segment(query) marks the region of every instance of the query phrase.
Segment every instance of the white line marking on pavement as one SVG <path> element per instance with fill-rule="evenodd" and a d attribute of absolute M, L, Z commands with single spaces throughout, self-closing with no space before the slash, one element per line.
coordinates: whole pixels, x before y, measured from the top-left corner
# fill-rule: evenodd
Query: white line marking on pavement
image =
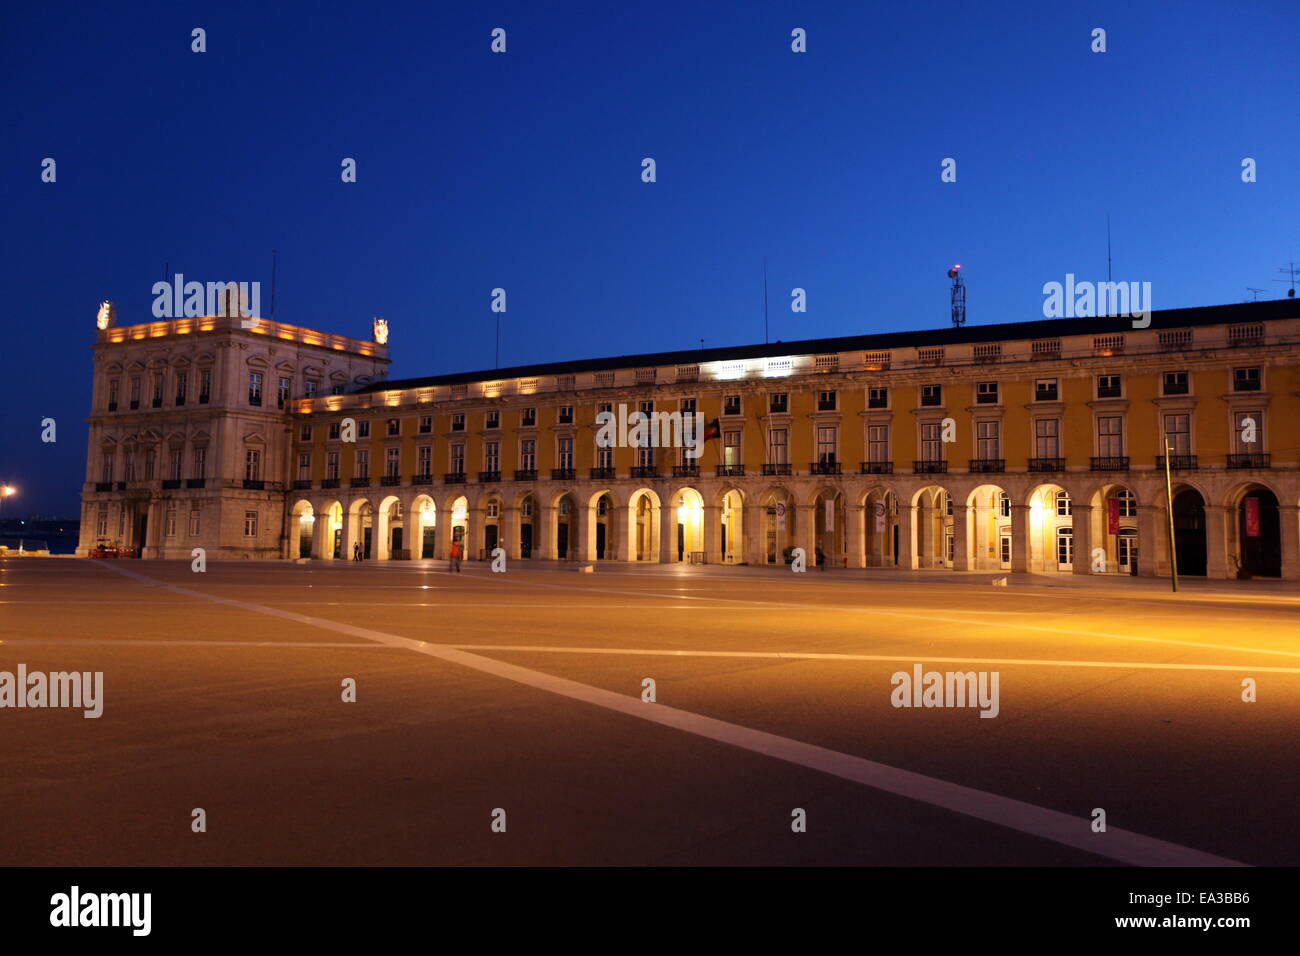
<path fill-rule="evenodd" d="M 808 652 L 723 651 L 664 649 L 638 649 L 589 647 L 476 644 L 455 643 L 438 645 L 466 650 L 619 655 L 831 661 L 950 663 L 996 665 L 1050 666 L 1055 667 L 1172 670 L 1192 670 L 1300 674 L 1300 668 L 1262 665 L 1192 664 L 1121 661 L 1087 661 L 1052 659 L 999 659 L 952 656 L 878 655 L 865 654 Z"/>
<path fill-rule="evenodd" d="M 1239 862 L 1111 826 L 1104 835 L 1091 832 L 1089 820 L 836 751 L 659 704 L 648 705 L 639 699 L 452 648 L 175 586 L 112 565 L 103 566 L 148 585 L 197 598 L 411 650 L 530 687 L 810 769 L 1127 864 L 1151 866 L 1244 866 Z"/>

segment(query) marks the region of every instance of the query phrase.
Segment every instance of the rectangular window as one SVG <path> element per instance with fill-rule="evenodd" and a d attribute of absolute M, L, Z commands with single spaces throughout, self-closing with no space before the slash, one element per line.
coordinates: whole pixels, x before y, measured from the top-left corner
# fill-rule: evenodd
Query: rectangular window
<path fill-rule="evenodd" d="M 258 511 L 245 511 L 244 516 L 244 536 L 255 538 L 258 532 Z"/>
<path fill-rule="evenodd" d="M 522 470 L 528 471 L 532 471 L 536 469 L 536 439 L 522 439 L 520 442 L 520 466 Z"/>
<path fill-rule="evenodd" d="M 401 435 L 401 420 L 398 418 L 390 418 L 386 420 L 386 437 L 396 437 Z"/>
<path fill-rule="evenodd" d="M 573 406 L 567 405 L 559 408 L 558 420 L 560 424 L 572 424 L 574 420 L 573 411 Z"/>
<path fill-rule="evenodd" d="M 306 441 L 308 442 L 312 440 L 312 426 L 308 425 L 303 425 L 300 429 L 300 441 Z"/>
<path fill-rule="evenodd" d="M 164 377 L 163 373 L 158 373 L 153 376 L 153 393 L 152 397 L 153 401 L 153 407 L 160 407 L 163 401 L 164 383 Z"/>
<path fill-rule="evenodd" d="M 697 408 L 697 400 L 694 398 L 684 398 L 680 400 L 679 409 L 683 416 L 696 413 Z"/>
<path fill-rule="evenodd" d="M 1263 436 L 1263 415 L 1262 410 L 1234 411 L 1233 418 L 1234 431 L 1233 440 L 1234 452 L 1238 454 L 1265 454 Z"/>
<path fill-rule="evenodd" d="M 340 436 L 340 422 L 330 422 L 328 428 L 328 438 L 332 440 L 337 440 Z"/>
<path fill-rule="evenodd" d="M 246 449 L 245 472 L 245 480 L 260 480 L 260 474 L 261 454 L 259 449 Z"/>
<path fill-rule="evenodd" d="M 818 397 L 818 411 L 834 411 L 837 407 L 837 392 L 833 390 L 820 390 Z"/>
<path fill-rule="evenodd" d="M 738 415 L 742 414 L 741 395 L 728 395 L 724 397 L 724 415 Z"/>
<path fill-rule="evenodd" d="M 96 534 L 97 538 L 106 538 L 108 534 L 108 510 L 107 505 L 101 505 L 98 511 L 97 517 Z"/>
<path fill-rule="evenodd" d="M 427 477 L 431 474 L 432 458 L 432 445 L 420 445 L 417 450 L 417 471 L 418 475 Z"/>
<path fill-rule="evenodd" d="M 723 432 L 724 451 L 723 464 L 730 466 L 741 464 L 741 449 L 740 442 L 742 433 L 738 430 Z"/>
<path fill-rule="evenodd" d="M 253 406 L 262 406 L 262 391 L 263 377 L 262 373 L 256 372 L 249 372 L 248 398 L 249 404 Z"/>
<path fill-rule="evenodd" d="M 178 371 L 176 374 L 176 395 L 175 404 L 181 406 L 186 403 L 188 375 L 185 371 Z"/>
<path fill-rule="evenodd" d="M 419 420 L 419 424 L 418 428 L 419 434 L 428 434 L 432 432 L 432 416 L 421 416 Z"/>
<path fill-rule="evenodd" d="M 355 452 L 355 459 L 354 477 L 364 479 L 369 478 L 369 449 L 357 449 Z"/>
<path fill-rule="evenodd" d="M 500 410 L 492 410 L 485 413 L 485 429 L 496 429 L 500 427 Z"/>
<path fill-rule="evenodd" d="M 610 469 L 614 469 L 614 449 L 611 447 L 598 447 L 596 451 L 596 467 L 601 468 Z"/>
<path fill-rule="evenodd" d="M 999 387 L 997 382 L 982 382 L 977 384 L 976 395 L 977 404 L 997 404 L 999 399 Z"/>
<path fill-rule="evenodd" d="M 1058 379 L 1037 379 L 1035 385 L 1035 401 L 1057 401 L 1059 396 Z"/>
<path fill-rule="evenodd" d="M 774 428 L 769 430 L 769 464 L 788 464 L 788 431 L 783 428 Z"/>
<path fill-rule="evenodd" d="M 870 388 L 868 391 L 868 408 L 877 409 L 883 409 L 888 407 L 888 388 L 882 387 Z"/>
<path fill-rule="evenodd" d="M 317 395 L 319 386 L 318 382 L 311 380 L 307 380 L 304 384 L 304 393 L 307 398 L 313 398 Z"/>
<path fill-rule="evenodd" d="M 1169 444 L 1169 453 L 1174 456 L 1191 455 L 1190 416 L 1187 414 L 1165 414 L 1164 419 L 1164 428 Z"/>
<path fill-rule="evenodd" d="M 191 478 L 202 479 L 206 477 L 206 447 L 196 447 L 193 452 L 193 458 L 192 463 L 193 469 Z"/>
<path fill-rule="evenodd" d="M 653 468 L 655 465 L 655 448 L 647 445 L 638 447 L 637 452 L 637 460 L 638 466 L 645 468 Z"/>
<path fill-rule="evenodd" d="M 942 423 L 925 423 L 921 425 L 921 445 L 922 461 L 944 461 L 942 435 Z"/>
<path fill-rule="evenodd" d="M 327 452 L 326 479 L 333 481 L 339 480 L 340 462 L 340 454 L 338 450 L 331 450 Z"/>
<path fill-rule="evenodd" d="M 400 448 L 396 447 L 385 448 L 385 476 L 389 478 L 397 478 L 400 474 Z"/>
<path fill-rule="evenodd" d="M 173 448 L 170 453 L 169 472 L 168 477 L 172 480 L 180 480 L 182 477 L 183 463 L 183 449 L 179 448 Z"/>
<path fill-rule="evenodd" d="M 526 408 L 521 411 L 521 418 L 520 423 L 521 427 L 534 427 L 536 424 L 536 407 Z"/>
<path fill-rule="evenodd" d="M 1098 452 L 1100 457 L 1123 457 L 1123 420 L 1121 416 L 1101 416 L 1097 418 L 1098 438 Z"/>
<path fill-rule="evenodd" d="M 451 431 L 465 431 L 465 413 L 456 413 L 452 415 Z"/>
<path fill-rule="evenodd" d="M 173 508 L 169 508 L 165 514 L 165 537 L 175 537 L 177 532 L 177 511 Z"/>
<path fill-rule="evenodd" d="M 484 443 L 484 471 L 495 472 L 500 470 L 500 443 L 497 441 L 488 441 Z"/>
<path fill-rule="evenodd" d="M 1039 458 L 1055 459 L 1060 457 L 1060 419 L 1036 419 L 1035 424 L 1035 455 Z"/>
<path fill-rule="evenodd" d="M 298 480 L 303 481 L 309 481 L 311 476 L 311 459 L 312 457 L 310 453 L 303 453 L 299 455 L 298 476 Z"/>
<path fill-rule="evenodd" d="M 130 400 L 132 408 L 138 408 L 141 396 L 141 380 L 137 375 L 130 378 Z"/>
<path fill-rule="evenodd" d="M 108 401 L 110 405 L 114 407 L 118 404 L 119 398 L 119 393 L 120 381 L 117 379 L 111 379 L 109 383 Z"/>
<path fill-rule="evenodd" d="M 819 464 L 834 464 L 837 460 L 837 434 L 838 430 L 836 426 L 818 426 L 817 431 L 817 452 Z"/>
<path fill-rule="evenodd" d="M 1122 396 L 1122 390 L 1121 377 L 1118 375 L 1099 375 L 1097 381 L 1097 398 L 1118 398 Z"/>
<path fill-rule="evenodd" d="M 573 437 L 559 437 L 557 443 L 558 463 L 558 467 L 562 469 L 571 469 L 574 467 L 573 460 Z"/>
<path fill-rule="evenodd" d="M 156 452 L 151 449 L 146 451 L 145 456 L 145 463 L 144 480 L 149 481 L 153 481 L 155 474 Z"/>
<path fill-rule="evenodd" d="M 921 395 L 921 406 L 942 406 L 943 402 L 942 397 L 942 386 L 935 384 L 922 386 Z"/>
<path fill-rule="evenodd" d="M 200 521 L 201 513 L 199 509 L 192 509 L 189 513 L 189 523 L 188 532 L 190 536 L 199 536 L 201 529 L 201 523 Z"/>
<path fill-rule="evenodd" d="M 277 383 L 277 407 L 283 409 L 286 405 L 290 397 L 291 383 L 290 378 L 284 377 L 279 377 Z"/>
<path fill-rule="evenodd" d="M 1261 387 L 1260 367 L 1242 367 L 1233 369 L 1233 391 L 1259 391 Z"/>
<path fill-rule="evenodd" d="M 101 481 L 105 483 L 113 482 L 114 472 L 114 455 L 110 453 L 104 455 L 102 464 Z"/>
<path fill-rule="evenodd" d="M 135 461 L 135 454 L 132 450 L 125 453 L 124 480 L 128 482 L 134 481 L 136 476 Z"/>
<path fill-rule="evenodd" d="M 360 439 L 368 439 L 371 434 L 371 422 L 368 420 L 362 420 L 357 423 L 357 437 Z"/>
<path fill-rule="evenodd" d="M 1163 394 L 1168 396 L 1189 394 L 1189 380 L 1187 371 L 1165 371 L 1163 375 Z"/>
<path fill-rule="evenodd" d="M 769 408 L 769 413 L 784 413 L 788 412 L 788 393 L 773 393 L 770 395 Z"/>
<path fill-rule="evenodd" d="M 883 424 L 867 425 L 867 460 L 874 463 L 882 463 L 890 461 L 889 452 L 889 425 Z"/>
<path fill-rule="evenodd" d="M 451 463 L 452 473 L 457 474 L 464 474 L 465 470 L 465 461 L 464 457 L 465 447 L 462 443 L 451 444 Z"/>
<path fill-rule="evenodd" d="M 1000 423 L 996 421 L 980 421 L 976 423 L 977 455 L 978 460 L 995 460 L 1001 458 L 1000 447 Z"/>

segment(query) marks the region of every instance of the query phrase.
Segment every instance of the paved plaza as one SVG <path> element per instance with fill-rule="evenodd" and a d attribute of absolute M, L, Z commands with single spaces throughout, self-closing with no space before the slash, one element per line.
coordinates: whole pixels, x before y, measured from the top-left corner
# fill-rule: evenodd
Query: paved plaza
<path fill-rule="evenodd" d="M 604 565 L 587 574 L 566 566 L 517 563 L 501 574 L 476 561 L 455 575 L 441 562 L 212 562 L 199 574 L 187 562 L 0 558 L 0 672 L 103 672 L 102 716 L 89 720 L 77 708 L 0 708 L 0 850 L 7 865 L 450 864 L 1279 865 L 1300 863 L 1300 592 L 1280 583 L 1187 581 L 1177 595 L 1161 580 L 1014 575 L 1003 588 L 988 574 Z M 894 674 L 920 671 L 998 673 L 996 717 L 972 707 L 894 707 Z M 1257 701 L 1243 702 L 1243 679 L 1255 680 Z M 196 808 L 206 815 L 206 833 L 190 828 Z M 1094 809 L 1105 810 L 1106 833 L 1092 828 Z"/>

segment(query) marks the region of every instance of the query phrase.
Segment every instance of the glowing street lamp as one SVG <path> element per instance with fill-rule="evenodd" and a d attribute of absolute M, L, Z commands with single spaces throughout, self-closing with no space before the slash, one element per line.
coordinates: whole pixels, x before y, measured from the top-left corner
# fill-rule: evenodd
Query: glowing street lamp
<path fill-rule="evenodd" d="M 5 484 L 0 490 L 0 506 L 3 506 L 3 501 L 17 492 L 16 488 Z"/>

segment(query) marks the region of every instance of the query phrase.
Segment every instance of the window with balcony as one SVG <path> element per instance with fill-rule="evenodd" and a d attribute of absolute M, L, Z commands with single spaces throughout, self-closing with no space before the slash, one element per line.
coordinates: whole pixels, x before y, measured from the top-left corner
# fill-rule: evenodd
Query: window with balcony
<path fill-rule="evenodd" d="M 944 444 L 942 440 L 942 423 L 934 422 L 921 424 L 921 450 L 922 460 L 928 462 L 938 462 L 944 460 Z"/>
<path fill-rule="evenodd" d="M 206 477 L 206 447 L 197 447 L 193 450 L 192 457 L 192 478 L 201 480 Z"/>
<path fill-rule="evenodd" d="M 1000 438 L 1000 423 L 996 421 L 978 421 L 976 427 L 977 458 L 982 461 L 992 461 L 1001 459 Z"/>
<path fill-rule="evenodd" d="M 465 474 L 465 461 L 464 457 L 465 447 L 463 443 L 456 443 L 451 445 L 450 453 L 451 469 L 453 474 Z"/>
<path fill-rule="evenodd" d="M 417 447 L 417 474 L 422 477 L 427 477 L 431 475 L 432 461 L 432 445 L 425 444 Z"/>
<path fill-rule="evenodd" d="M 260 449 L 250 448 L 246 449 L 244 477 L 246 481 L 256 481 L 261 480 L 261 453 Z"/>
<path fill-rule="evenodd" d="M 327 480 L 338 482 L 340 475 L 340 453 L 336 450 L 332 450 L 327 453 L 326 473 L 325 476 Z"/>
<path fill-rule="evenodd" d="M 1060 419 L 1052 418 L 1041 418 L 1035 420 L 1034 426 L 1035 456 L 1039 459 L 1060 459 Z"/>
<path fill-rule="evenodd" d="M 732 466 L 741 465 L 741 432 L 737 430 L 729 430 L 723 432 L 723 465 Z"/>
<path fill-rule="evenodd" d="M 395 447 L 385 449 L 385 478 L 394 479 L 400 477 L 400 449 Z"/>
<path fill-rule="evenodd" d="M 1233 390 L 1238 392 L 1257 391 L 1261 390 L 1261 371 L 1259 366 L 1254 367 L 1241 367 L 1233 369 Z"/>
<path fill-rule="evenodd" d="M 890 462 L 889 439 L 889 425 L 884 424 L 867 425 L 867 461 L 874 464 Z"/>
<path fill-rule="evenodd" d="M 834 426 L 819 426 L 816 431 L 818 464 L 823 465 L 833 464 L 837 462 L 838 429 Z"/>
<path fill-rule="evenodd" d="M 1097 419 L 1098 451 L 1099 457 L 1112 459 L 1124 456 L 1123 435 L 1123 416 L 1100 416 Z"/>
<path fill-rule="evenodd" d="M 536 439 L 522 439 L 520 442 L 520 469 L 526 471 L 535 471 L 537 466 L 536 455 Z"/>
<path fill-rule="evenodd" d="M 1097 398 L 1101 399 L 1108 398 L 1118 398 L 1122 397 L 1122 384 L 1120 375 L 1100 375 L 1097 379 Z"/>
<path fill-rule="evenodd" d="M 355 450 L 354 463 L 354 478 L 363 479 L 369 479 L 369 461 L 370 453 L 368 449 L 360 448 Z"/>
<path fill-rule="evenodd" d="M 311 453 L 300 453 L 298 460 L 298 481 L 303 482 L 309 482 L 311 477 Z"/>
<path fill-rule="evenodd" d="M 768 462 L 772 464 L 785 465 L 789 463 L 788 454 L 788 431 L 783 428 L 774 428 L 769 430 Z"/>
<path fill-rule="evenodd" d="M 110 380 L 108 384 L 108 410 L 112 411 L 116 410 L 119 400 L 120 380 L 115 378 Z"/>

